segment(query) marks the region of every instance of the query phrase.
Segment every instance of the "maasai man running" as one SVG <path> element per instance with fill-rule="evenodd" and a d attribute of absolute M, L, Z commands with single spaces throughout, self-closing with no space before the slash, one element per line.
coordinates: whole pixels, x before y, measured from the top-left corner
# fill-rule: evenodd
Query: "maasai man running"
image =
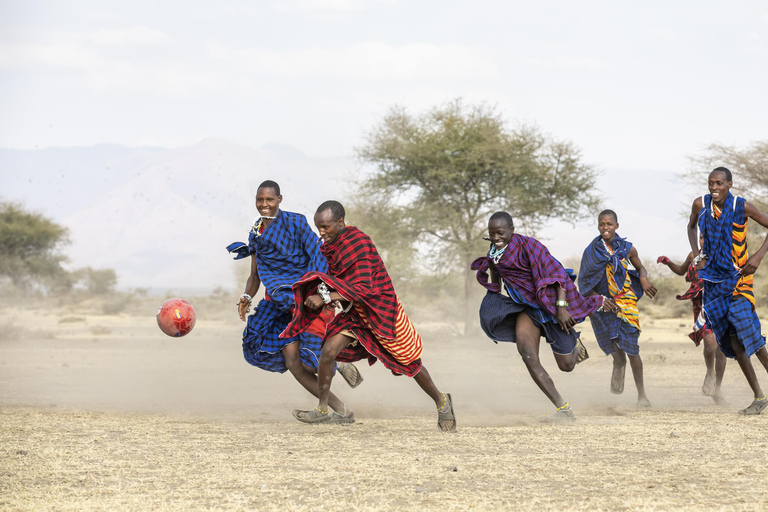
<path fill-rule="evenodd" d="M 657 263 L 665 265 L 676 274 L 681 276 L 685 275 L 686 281 L 690 283 L 689 289 L 681 295 L 675 296 L 679 300 L 690 300 L 692 305 L 694 321 L 694 330 L 688 336 L 698 347 L 703 340 L 704 344 L 703 351 L 706 368 L 706 374 L 702 388 L 702 394 L 709 396 L 720 406 L 724 403 L 721 387 L 727 359 L 723 352 L 718 349 L 715 335 L 707 326 L 701 317 L 703 281 L 698 275 L 697 265 L 693 261 L 695 257 L 692 251 L 686 258 L 683 263 L 678 265 L 665 256 L 661 256 L 657 259 Z M 699 248 L 703 243 L 703 237 L 699 236 Z"/>
<path fill-rule="evenodd" d="M 768 355 L 764 349 L 765 341 L 756 312 L 753 288 L 753 275 L 768 250 L 768 235 L 758 251 L 752 257 L 748 256 L 746 235 L 747 223 L 749 218 L 768 229 L 768 217 L 742 197 L 735 197 L 731 194 L 732 180 L 731 171 L 724 167 L 718 167 L 708 175 L 708 188 L 710 193 L 694 200 L 687 230 L 695 263 L 704 262 L 698 276 L 705 282 L 702 298 L 704 318 L 708 327 L 713 331 L 721 351 L 728 357 L 736 359 L 744 374 L 754 394 L 754 402 L 739 412 L 746 415 L 759 415 L 768 404 L 749 358 L 755 353 L 768 371 Z M 704 239 L 701 253 L 696 243 L 696 232 L 697 226 Z"/>
<path fill-rule="evenodd" d="M 480 318 L 482 330 L 494 341 L 514 342 L 533 380 L 557 408 L 552 420 L 559 421 L 574 421 L 574 415 L 568 402 L 563 399 L 539 359 L 540 338 L 544 336 L 551 348 L 560 371 L 571 372 L 577 364 L 589 357 L 573 326 L 603 307 L 612 309 L 616 306 L 607 298 L 596 296 L 586 298 L 579 294 L 570 276 L 563 267 L 549 252 L 545 246 L 533 238 L 515 234 L 512 217 L 506 212 L 496 212 L 489 219 L 488 232 L 491 245 L 489 253 L 473 261 L 471 268 L 477 271 L 477 281 L 488 290 L 480 308 Z"/>
<path fill-rule="evenodd" d="M 323 343 L 318 372 L 320 390 L 319 405 L 310 411 L 293 411 L 296 418 L 305 423 L 320 423 L 330 418 L 328 408 L 334 361 L 352 362 L 367 359 L 371 365 L 378 360 L 396 375 L 406 375 L 413 378 L 435 403 L 438 413 L 438 428 L 446 433 L 456 431 L 456 423 L 450 394 L 440 392 L 421 361 L 422 341 L 402 308 L 384 264 L 370 238 L 356 227 L 345 225 L 345 210 L 338 201 L 326 201 L 318 207 L 313 219 L 323 241 L 320 251 L 328 260 L 328 272 L 309 272 L 293 287 L 297 306 L 292 320 L 284 332 L 283 336 L 296 336 L 305 331 L 322 310 L 333 308 L 336 314 L 328 324 Z"/>
<path fill-rule="evenodd" d="M 266 371 L 284 373 L 287 369 L 305 389 L 315 396 L 319 396 L 318 381 L 316 376 L 322 341 L 319 336 L 305 332 L 286 338 L 279 336 L 291 319 L 294 304 L 292 286 L 308 271 L 327 272 L 327 261 L 320 251 L 320 241 L 303 215 L 279 209 L 282 198 L 279 185 L 269 179 L 259 186 L 256 197 L 256 206 L 260 214 L 256 219 L 250 232 L 248 246 L 239 241 L 227 247 L 230 253 L 237 253 L 236 260 L 251 255 L 251 271 L 242 296 L 237 304 L 240 318 L 245 321 L 254 296 L 263 282 L 266 296 L 260 301 L 253 314 L 247 318 L 247 324 L 243 334 L 243 350 L 246 361 Z M 335 412 L 329 416 L 329 421 L 340 423 L 354 423 L 354 415 L 334 394 L 326 394 L 330 406 Z M 338 368 L 347 382 L 354 388 L 362 382 L 362 377 L 353 364 L 339 364 Z"/>
<path fill-rule="evenodd" d="M 645 292 L 651 300 L 657 291 L 647 277 L 647 272 L 640 259 L 636 248 L 629 242 L 615 233 L 619 226 L 617 215 L 613 210 L 603 210 L 598 217 L 598 235 L 585 250 L 582 257 L 578 283 L 580 292 L 585 295 L 599 294 L 611 297 L 618 307 L 617 313 L 599 312 L 591 315 L 590 320 L 599 345 L 605 354 L 613 356 L 613 369 L 610 389 L 613 394 L 623 393 L 626 364 L 626 355 L 628 355 L 638 394 L 638 407 L 650 406 L 644 387 L 642 361 L 640 357 L 638 341 L 640 330 L 637 302 Z M 628 270 L 630 262 L 635 270 Z"/>

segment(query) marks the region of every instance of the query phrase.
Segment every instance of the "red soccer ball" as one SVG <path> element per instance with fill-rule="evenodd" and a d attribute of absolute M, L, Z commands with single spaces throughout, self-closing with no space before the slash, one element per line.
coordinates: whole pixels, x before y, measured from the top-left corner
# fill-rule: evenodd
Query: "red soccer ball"
<path fill-rule="evenodd" d="M 167 335 L 173 337 L 182 337 L 189 333 L 195 325 L 196 321 L 196 316 L 194 308 L 185 300 L 177 298 L 173 298 L 166 301 L 162 304 L 157 313 L 157 323 L 161 330 Z"/>

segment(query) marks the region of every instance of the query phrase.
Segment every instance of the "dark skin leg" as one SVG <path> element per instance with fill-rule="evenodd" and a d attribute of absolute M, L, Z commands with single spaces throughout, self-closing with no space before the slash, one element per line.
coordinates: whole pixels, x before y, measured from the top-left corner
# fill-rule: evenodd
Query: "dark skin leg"
<path fill-rule="evenodd" d="M 572 353 L 563 355 L 552 352 L 560 370 L 564 372 L 571 372 L 575 368 L 578 355 L 578 346 L 574 348 Z"/>
<path fill-rule="evenodd" d="M 282 352 L 288 369 L 298 382 L 308 391 L 314 396 L 319 398 L 318 383 L 318 378 L 312 371 L 303 364 L 300 358 L 300 347 L 298 341 L 284 347 Z M 328 404 L 333 410 L 342 414 L 344 413 L 344 404 L 333 394 L 329 393 L 328 400 Z"/>
<path fill-rule="evenodd" d="M 638 405 L 646 406 L 650 404 L 645 393 L 643 377 L 643 365 L 640 356 L 629 356 L 629 360 L 637 390 L 638 390 Z M 626 365 L 627 356 L 624 351 L 614 344 L 616 351 L 612 355 L 614 360 L 613 362 L 615 367 L 621 367 Z"/>
<path fill-rule="evenodd" d="M 614 344 L 615 351 L 612 355 L 613 359 L 613 364 L 615 368 L 620 368 L 626 366 L 626 355 L 623 350 L 619 348 Z"/>
<path fill-rule="evenodd" d="M 767 372 L 768 370 L 768 351 L 765 346 L 758 350 L 755 354 Z"/>
<path fill-rule="evenodd" d="M 738 363 L 747 380 L 749 385 L 753 392 L 755 398 L 762 398 L 764 394 L 760 386 L 753 367 L 749 358 L 746 354 L 745 350 L 741 342 L 735 337 L 731 337 L 731 345 L 736 357 Z"/>
<path fill-rule="evenodd" d="M 352 338 L 342 334 L 338 334 L 326 340 L 323 345 L 318 368 L 319 399 L 319 403 L 317 407 L 320 411 L 326 411 L 329 405 L 333 406 L 331 401 L 331 397 L 335 398 L 330 392 L 330 388 L 334 373 L 334 367 L 337 356 L 354 340 Z M 423 365 L 418 374 L 413 377 L 418 384 L 434 401 L 438 409 L 444 405 L 445 401 L 443 395 L 435 385 L 429 373 Z M 453 425 L 446 424 L 442 426 L 445 431 L 451 429 Z"/>
<path fill-rule="evenodd" d="M 631 367 L 638 394 L 638 405 L 643 406 L 651 405 L 645 393 L 643 377 L 643 364 L 639 355 L 636 356 L 629 356 L 630 367 Z"/>
<path fill-rule="evenodd" d="M 557 408 L 563 407 L 566 403 L 555 387 L 554 383 L 549 375 L 543 367 L 539 359 L 539 349 L 541 333 L 539 329 L 533 322 L 528 315 L 524 314 L 518 314 L 516 322 L 516 342 L 517 348 L 533 380 L 544 393 Z"/>
<path fill-rule="evenodd" d="M 422 367 L 418 374 L 414 375 L 414 379 L 421 388 L 423 390 L 433 399 L 437 408 L 441 408 L 444 403 L 444 399 L 443 395 L 436 386 L 432 380 L 430 375 L 425 366 L 422 365 Z"/>
<path fill-rule="evenodd" d="M 705 386 L 714 380 L 714 389 L 712 395 L 713 399 L 719 403 L 722 399 L 721 385 L 724 375 L 727 358 L 724 353 L 720 350 L 717 344 L 716 338 L 713 333 L 709 333 L 703 338 L 704 346 L 704 356 L 707 367 L 707 375 L 705 379 Z"/>
<path fill-rule="evenodd" d="M 714 394 L 715 368 L 715 363 L 716 353 L 720 351 L 712 334 L 707 334 L 703 340 L 703 354 L 707 371 L 702 389 L 703 394 L 710 396 Z"/>
<path fill-rule="evenodd" d="M 330 391 L 331 384 L 335 371 L 335 361 L 338 356 L 354 339 L 350 337 L 342 334 L 338 334 L 324 341 L 318 367 L 318 376 L 317 380 L 319 388 L 318 398 L 319 402 L 317 408 L 321 411 L 327 411 L 329 404 L 329 400 L 332 395 Z"/>

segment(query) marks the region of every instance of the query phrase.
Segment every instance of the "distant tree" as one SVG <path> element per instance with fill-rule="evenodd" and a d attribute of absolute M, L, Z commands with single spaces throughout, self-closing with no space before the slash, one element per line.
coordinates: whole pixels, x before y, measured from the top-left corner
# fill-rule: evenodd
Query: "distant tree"
<path fill-rule="evenodd" d="M 391 194 L 386 191 L 380 191 L 374 193 L 363 186 L 358 186 L 357 192 L 345 207 L 348 221 L 364 230 L 374 241 L 383 241 L 377 247 L 387 266 L 388 271 L 395 281 L 407 281 L 413 278 L 416 269 L 413 262 L 417 252 L 413 242 L 419 233 L 412 225 L 412 219 L 408 217 L 403 207 L 395 205 Z"/>
<path fill-rule="evenodd" d="M 68 282 L 63 277 L 67 272 L 60 266 L 67 258 L 60 252 L 62 247 L 69 243 L 67 229 L 55 223 L 41 214 L 27 211 L 20 204 L 9 202 L 0 202 L 0 277 L 9 278 L 15 286 L 21 289 L 27 289 L 33 284 L 39 284 Z"/>
<path fill-rule="evenodd" d="M 703 188 L 706 186 L 706 176 L 713 169 L 720 166 L 728 167 L 734 175 L 734 188 L 748 195 L 748 200 L 759 203 L 761 207 L 768 207 L 768 141 L 757 141 L 745 147 L 741 147 L 718 144 L 711 144 L 706 147 L 701 154 L 690 157 L 691 166 L 684 174 L 687 180 Z"/>
<path fill-rule="evenodd" d="M 114 292 L 117 284 L 117 277 L 115 269 L 94 269 L 90 267 L 86 267 L 77 271 L 81 277 L 81 281 L 89 293 L 96 295 L 103 295 Z"/>
<path fill-rule="evenodd" d="M 367 141 L 357 152 L 362 161 L 375 166 L 375 171 L 361 183 L 361 197 L 378 199 L 395 207 L 385 209 L 375 218 L 384 225 L 398 226 L 395 220 L 409 229 L 393 230 L 390 240 L 408 236 L 411 244 L 418 235 L 425 235 L 433 248 L 430 253 L 444 265 L 459 269 L 464 275 L 464 301 L 466 306 L 472 292 L 474 277 L 469 267 L 472 260 L 487 250 L 488 244 L 482 240 L 486 233 L 488 216 L 495 211 L 506 210 L 515 218 L 516 229 L 532 234 L 548 220 L 555 218 L 573 221 L 581 215 L 593 213 L 599 200 L 593 191 L 597 172 L 593 167 L 582 162 L 579 149 L 570 142 L 559 141 L 545 135 L 536 127 L 526 126 L 510 130 L 495 108 L 484 105 L 465 106 L 459 99 L 419 115 L 412 115 L 401 107 L 392 107 L 383 120 L 368 133 Z M 465 307 L 467 327 L 476 324 L 476 311 Z"/>

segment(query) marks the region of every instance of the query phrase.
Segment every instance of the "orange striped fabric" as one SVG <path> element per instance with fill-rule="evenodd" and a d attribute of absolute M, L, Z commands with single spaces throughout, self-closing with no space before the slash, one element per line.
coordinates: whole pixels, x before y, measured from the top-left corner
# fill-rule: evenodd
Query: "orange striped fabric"
<path fill-rule="evenodd" d="M 733 262 L 738 268 L 742 268 L 746 263 L 749 257 L 747 247 L 746 236 L 748 219 L 745 218 L 744 224 L 733 223 L 732 238 L 732 252 Z M 754 276 L 751 274 L 746 276 L 742 276 L 737 283 L 733 292 L 734 297 L 743 297 L 750 301 L 754 308 L 755 302 L 754 292 L 753 290 Z M 719 218 L 721 211 L 717 206 L 712 204 L 715 218 Z"/>
<path fill-rule="evenodd" d="M 422 339 L 407 316 L 401 303 L 397 298 L 396 338 L 390 339 L 380 337 L 375 329 L 372 329 L 362 307 L 355 303 L 355 309 L 365 323 L 376 337 L 377 341 L 391 354 L 396 361 L 404 365 L 408 365 L 421 357 L 423 346 Z"/>

